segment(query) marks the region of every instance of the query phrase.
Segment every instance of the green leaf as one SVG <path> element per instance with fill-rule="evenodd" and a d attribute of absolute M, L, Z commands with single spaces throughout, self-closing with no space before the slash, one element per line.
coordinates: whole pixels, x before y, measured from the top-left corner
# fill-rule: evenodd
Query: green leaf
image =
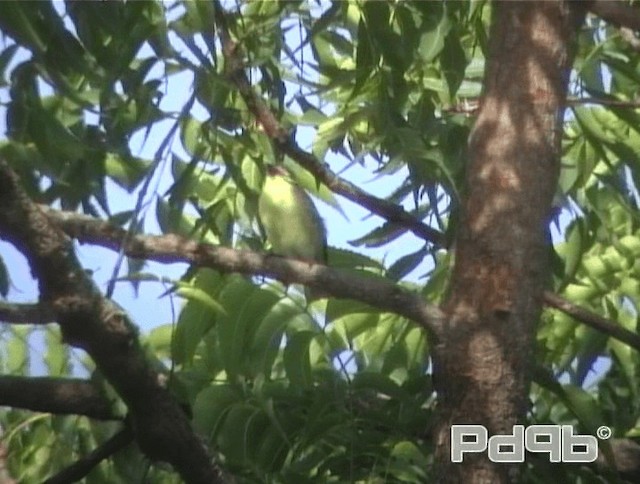
<path fill-rule="evenodd" d="M 199 269 L 192 282 L 192 287 L 209 296 L 205 303 L 197 299 L 191 299 L 181 311 L 173 344 L 173 354 L 176 362 L 183 364 L 191 362 L 197 346 L 207 331 L 211 329 L 222 313 L 218 309 L 218 304 L 215 298 L 227 280 L 211 269 Z M 213 304 L 207 304 L 214 300 Z"/>
<path fill-rule="evenodd" d="M 448 34 L 451 28 L 451 23 L 446 13 L 446 9 L 440 11 L 440 18 L 438 19 L 436 15 L 428 19 L 428 27 L 421 36 L 418 48 L 418 53 L 422 61 L 426 64 L 434 60 L 441 52 L 445 46 L 445 42 Z"/>
<path fill-rule="evenodd" d="M 564 394 L 563 399 L 573 413 L 578 419 L 580 423 L 590 434 L 595 435 L 598 428 L 605 423 L 599 407 L 594 397 L 581 388 L 571 385 L 563 385 Z"/>
<path fill-rule="evenodd" d="M 285 347 L 283 360 L 286 373 L 291 387 L 300 390 L 311 387 L 313 379 L 311 371 L 310 350 L 310 344 L 317 335 L 317 333 L 312 331 L 299 331 L 289 337 Z"/>
<path fill-rule="evenodd" d="M 105 160 L 105 168 L 106 174 L 114 180 L 118 185 L 127 190 L 130 191 L 137 187 L 140 182 L 147 173 L 151 165 L 151 161 L 129 156 L 125 157 L 112 153 L 107 153 Z"/>
<path fill-rule="evenodd" d="M 256 329 L 265 316 L 279 299 L 277 295 L 270 291 L 260 288 L 241 277 L 233 277 L 220 292 L 220 299 L 223 303 L 227 313 L 224 317 L 220 318 L 218 331 L 219 339 L 219 346 L 218 350 L 229 379 L 233 382 L 242 373 L 248 370 L 246 360 Z"/>
<path fill-rule="evenodd" d="M 308 317 L 305 313 L 301 312 L 301 308 L 287 299 L 282 299 L 272 307 L 253 332 L 251 344 L 249 351 L 249 361 L 252 362 L 254 375 L 263 374 L 269 377 L 273 370 L 274 361 L 279 353 L 283 335 L 286 328 L 296 320 L 298 320 L 304 324 L 304 320 Z"/>
<path fill-rule="evenodd" d="M 388 269 L 387 274 L 389 278 L 396 281 L 400 280 L 410 273 L 421 264 L 428 252 L 427 248 L 424 247 L 414 252 L 401 257 Z"/>
<path fill-rule="evenodd" d="M 372 44 L 372 37 L 363 18 L 362 18 L 358 26 L 356 55 L 356 82 L 355 82 L 352 96 L 356 96 L 360 91 L 365 82 L 376 70 L 379 60 L 379 54 Z"/>
<path fill-rule="evenodd" d="M 5 334 L 9 335 L 3 345 L 5 346 L 4 363 L 5 373 L 19 375 L 24 375 L 28 374 L 30 359 L 28 340 L 33 330 L 29 327 L 23 326 L 14 326 Z"/>
<path fill-rule="evenodd" d="M 568 235 L 566 244 L 561 248 L 561 255 L 563 255 L 565 260 L 564 273 L 565 277 L 565 281 L 571 281 L 582 261 L 585 249 L 583 239 L 585 235 L 586 229 L 583 221 L 578 218 L 567 232 Z"/>
<path fill-rule="evenodd" d="M 230 385 L 216 384 L 203 389 L 197 396 L 193 405 L 193 414 L 194 426 L 199 432 L 212 438 L 218 430 L 226 415 L 234 405 L 241 401 L 241 396 L 239 392 Z"/>
<path fill-rule="evenodd" d="M 379 394 L 381 394 L 393 399 L 403 401 L 409 397 L 403 389 L 388 376 L 369 371 L 365 371 L 357 374 L 353 377 L 352 385 L 354 389 L 365 390 L 372 390 Z"/>
<path fill-rule="evenodd" d="M 382 225 L 375 228 L 367 234 L 354 240 L 349 241 L 349 244 L 356 246 L 362 246 L 370 248 L 380 247 L 393 241 L 408 232 L 405 227 L 392 222 L 386 222 Z"/>
<path fill-rule="evenodd" d="M 172 324 L 165 324 L 152 329 L 145 338 L 145 341 L 156 355 L 161 358 L 171 358 L 172 354 L 171 353 L 172 339 L 176 330 L 176 326 Z"/>
<path fill-rule="evenodd" d="M 334 268 L 351 269 L 357 269 L 376 274 L 382 274 L 384 267 L 377 261 L 357 252 L 330 247 L 328 250 L 328 265 Z"/>
<path fill-rule="evenodd" d="M 607 131 L 598 118 L 594 114 L 594 110 L 597 108 L 590 108 L 581 106 L 579 107 L 574 107 L 573 109 L 576 119 L 585 133 L 591 136 L 601 142 L 608 143 L 614 140 Z"/>
<path fill-rule="evenodd" d="M 164 233 L 174 233 L 187 238 L 195 238 L 198 226 L 197 221 L 194 217 L 186 215 L 177 207 L 168 203 L 162 199 L 158 199 L 156 206 L 156 214 L 159 226 Z"/>
<path fill-rule="evenodd" d="M 283 465 L 287 456 L 287 451 L 289 450 L 289 446 L 281 433 L 275 427 L 268 427 L 265 433 L 260 440 L 255 455 L 256 466 L 264 473 L 275 472 L 279 471 Z"/>
<path fill-rule="evenodd" d="M 43 358 L 49 375 L 58 376 L 65 376 L 69 374 L 71 369 L 70 360 L 69 348 L 62 343 L 62 337 L 59 330 L 56 328 L 47 328 L 45 335 L 45 345 L 46 351 Z"/>
<path fill-rule="evenodd" d="M 262 428 L 268 422 L 260 410 L 254 406 L 246 403 L 236 403 L 230 407 L 227 415 L 222 424 L 217 436 L 217 444 L 231 464 L 236 465 L 241 465 L 246 464 L 255 457 L 256 448 L 260 440 Z"/>
<path fill-rule="evenodd" d="M 197 287 L 193 287 L 179 282 L 176 294 L 190 301 L 197 301 L 219 316 L 226 316 L 227 314 L 224 307 L 206 292 Z"/>
<path fill-rule="evenodd" d="M 425 470 L 429 468 L 429 461 L 416 444 L 410 441 L 402 441 L 395 444 L 391 452 L 391 461 L 387 470 L 401 482 L 412 482 L 419 483 L 427 481 L 428 477 Z"/>

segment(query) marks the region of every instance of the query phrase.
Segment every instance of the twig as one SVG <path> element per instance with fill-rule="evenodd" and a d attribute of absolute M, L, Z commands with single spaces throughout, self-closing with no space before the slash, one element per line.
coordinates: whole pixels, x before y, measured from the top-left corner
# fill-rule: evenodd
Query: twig
<path fill-rule="evenodd" d="M 45 481 L 45 484 L 68 484 L 76 482 L 87 476 L 97 465 L 128 445 L 134 440 L 133 434 L 129 428 L 125 427 L 90 453 Z"/>

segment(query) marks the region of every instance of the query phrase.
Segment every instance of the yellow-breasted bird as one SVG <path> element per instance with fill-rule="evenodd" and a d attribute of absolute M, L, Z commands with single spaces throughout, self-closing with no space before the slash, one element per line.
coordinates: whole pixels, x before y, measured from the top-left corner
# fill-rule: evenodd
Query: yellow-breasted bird
<path fill-rule="evenodd" d="M 295 258 L 309 262 L 326 264 L 327 257 L 326 231 L 324 223 L 310 197 L 303 188 L 298 185 L 291 175 L 283 166 L 267 166 L 267 174 L 258 204 L 258 215 L 266 236 L 271 245 L 273 253 L 281 256 Z M 322 291 L 308 287 L 305 291 L 308 301 L 323 297 Z"/>

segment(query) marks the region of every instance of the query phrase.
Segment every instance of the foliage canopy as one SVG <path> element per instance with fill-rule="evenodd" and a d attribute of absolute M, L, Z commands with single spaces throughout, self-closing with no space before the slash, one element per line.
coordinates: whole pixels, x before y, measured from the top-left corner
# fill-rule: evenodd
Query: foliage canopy
<path fill-rule="evenodd" d="M 358 185 L 363 171 L 395 188 L 385 201 L 401 205 L 441 236 L 408 245 L 407 227 L 389 220 L 353 237 L 351 247 L 330 247 L 329 266 L 360 275 L 388 280 L 417 291 L 435 305 L 443 300 L 452 260 L 448 247 L 459 222 L 459 201 L 465 192 L 466 144 L 483 81 L 491 5 L 484 2 L 292 2 L 258 1 L 225 4 L 225 23 L 215 25 L 215 2 L 0 2 L 2 117 L 6 124 L 0 154 L 20 176 L 27 193 L 40 204 L 99 217 L 138 234 L 155 218 L 162 232 L 238 249 L 264 250 L 255 218 L 266 163 L 284 163 L 304 187 L 340 212 L 345 194 L 315 180 L 259 121 L 232 77 L 220 40 L 225 25 L 242 54 L 251 89 L 307 154 Z M 193 267 L 171 284 L 167 297 L 179 296 L 184 302 L 179 313 L 141 335 L 145 349 L 175 395 L 192 409 L 194 425 L 225 468 L 242 482 L 428 482 L 433 458 L 429 430 L 436 401 L 431 380 L 429 339 L 418 325 L 401 316 L 356 301 L 335 299 L 307 306 L 300 292 L 273 281 Z M 616 28 L 590 16 L 580 33 L 562 144 L 562 167 L 554 216 L 549 290 L 635 333 L 640 299 L 640 221 L 638 207 L 640 119 L 634 102 L 640 83 L 640 55 Z M 638 437 L 640 410 L 638 349 L 584 325 L 563 312 L 548 307 L 540 321 L 536 347 L 537 375 L 531 391 L 530 423 L 574 424 L 581 433 L 593 434 L 600 425 L 608 425 L 618 437 Z M 0 415 L 9 472 L 20 482 L 40 482 L 87 453 L 113 433 L 120 423 L 12 409 Z M 89 374 L 111 399 L 116 395 L 88 360 L 79 360 L 61 340 L 57 327 L 6 325 L 0 329 L 0 368 L 5 375 L 28 375 L 34 370 L 33 334 L 42 335 L 42 366 L 49 377 Z M 130 448 L 97 466 L 85 482 L 177 482 L 177 477 Z M 533 483 L 547 476 L 600 483 L 591 467 L 551 468 L 535 461 L 526 473 Z M 143 261 L 131 258 L 121 279 L 139 287 L 164 277 L 147 271 Z M 11 296 L 12 259 L 0 259 L 0 293 Z M 136 203 L 119 210 L 115 185 L 131 194 Z M 390 262 L 371 249 L 390 248 L 401 255 Z M 358 192 L 350 198 L 369 208 L 368 200 Z M 169 180 L 166 191 L 156 189 L 158 179 Z"/>

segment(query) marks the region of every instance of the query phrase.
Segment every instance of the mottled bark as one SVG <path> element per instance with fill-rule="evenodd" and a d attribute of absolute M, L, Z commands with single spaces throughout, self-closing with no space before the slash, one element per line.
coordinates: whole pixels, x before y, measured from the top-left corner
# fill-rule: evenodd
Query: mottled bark
<path fill-rule="evenodd" d="M 60 327 L 65 342 L 85 350 L 127 405 L 131 424 L 138 444 L 147 457 L 171 463 L 185 482 L 209 484 L 227 482 L 221 470 L 211 458 L 200 437 L 195 434 L 182 408 L 161 383 L 159 376 L 150 365 L 137 337 L 137 333 L 126 314 L 110 300 L 104 298 L 78 262 L 70 239 L 45 215 L 44 211 L 31 201 L 22 186 L 18 177 L 4 161 L 0 159 L 0 237 L 10 242 L 24 254 L 39 285 L 41 303 L 50 309 Z"/>
<path fill-rule="evenodd" d="M 464 464 L 451 464 L 450 459 L 450 425 L 455 424 L 483 424 L 492 434 L 511 434 L 513 424 L 522 423 L 526 413 L 536 325 L 541 311 L 547 269 L 546 256 L 548 216 L 559 173 L 562 118 L 572 57 L 571 45 L 583 16 L 581 3 L 560 1 L 495 2 L 484 91 L 477 121 L 470 137 L 467 191 L 463 205 L 463 214 L 456 242 L 456 259 L 447 305 L 448 325 L 434 355 L 435 376 L 440 406 L 440 419 L 436 430 L 437 460 L 440 481 L 484 483 L 515 482 L 519 471 L 518 466 L 491 463 L 484 454 L 466 455 Z"/>

